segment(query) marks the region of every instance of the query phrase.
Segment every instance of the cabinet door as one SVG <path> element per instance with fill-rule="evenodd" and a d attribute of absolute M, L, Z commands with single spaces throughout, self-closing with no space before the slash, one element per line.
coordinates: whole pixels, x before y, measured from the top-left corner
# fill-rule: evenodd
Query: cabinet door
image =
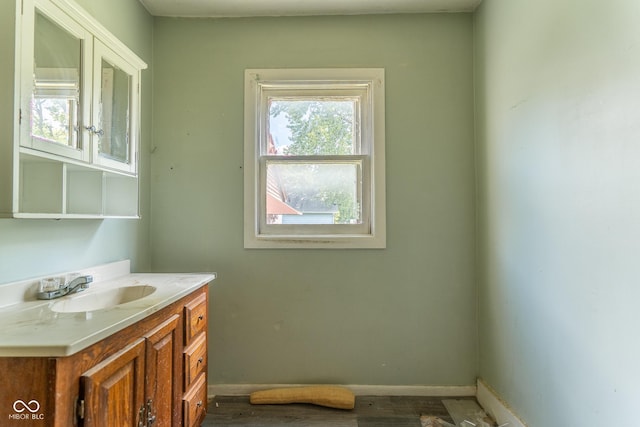
<path fill-rule="evenodd" d="M 146 415 L 149 427 L 154 426 L 178 426 L 180 422 L 180 354 L 181 332 L 180 316 L 175 314 L 160 325 L 146 336 L 147 345 L 146 354 Z"/>
<path fill-rule="evenodd" d="M 90 119 L 91 73 L 91 60 L 93 45 L 93 38 L 90 32 L 71 18 L 49 0 L 26 0 L 22 18 L 21 99 L 21 126 L 20 145 L 36 150 L 83 161 L 89 161 L 88 133 L 83 126 Z"/>
<path fill-rule="evenodd" d="M 93 149 L 93 162 L 102 166 L 130 173 L 136 173 L 136 163 L 138 132 L 139 100 L 139 81 L 138 70 L 123 59 L 115 52 L 96 38 L 94 45 L 94 90 L 92 143 Z"/>
<path fill-rule="evenodd" d="M 144 416 L 145 409 L 144 402 L 144 385 L 145 375 L 144 368 L 145 340 L 141 338 L 86 372 L 80 378 L 81 388 L 84 392 L 85 409 L 84 422 L 84 427 L 137 427 Z"/>

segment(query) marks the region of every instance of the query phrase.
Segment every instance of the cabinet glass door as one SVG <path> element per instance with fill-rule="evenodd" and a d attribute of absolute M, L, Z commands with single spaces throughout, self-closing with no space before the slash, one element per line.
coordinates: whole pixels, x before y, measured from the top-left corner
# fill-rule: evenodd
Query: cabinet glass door
<path fill-rule="evenodd" d="M 137 71 L 122 60 L 112 51 L 102 43 L 96 41 L 95 49 L 96 57 L 94 83 L 94 118 L 94 144 L 95 162 L 108 167 L 129 172 L 135 172 L 135 164 L 134 160 L 136 139 L 135 130 L 138 126 L 133 122 L 137 116 Z"/>
<path fill-rule="evenodd" d="M 30 97 L 28 109 L 29 113 L 29 134 L 22 139 L 22 145 L 39 150 L 80 160 L 88 160 L 89 152 L 83 139 L 82 125 L 84 117 L 89 113 L 83 101 L 86 83 L 84 76 L 85 49 L 90 49 L 89 35 L 83 28 L 53 7 L 46 1 L 36 3 L 33 19 L 33 28 L 28 29 L 33 40 L 33 52 L 27 61 L 33 61 L 33 66 L 26 69 L 34 70 L 28 81 Z"/>

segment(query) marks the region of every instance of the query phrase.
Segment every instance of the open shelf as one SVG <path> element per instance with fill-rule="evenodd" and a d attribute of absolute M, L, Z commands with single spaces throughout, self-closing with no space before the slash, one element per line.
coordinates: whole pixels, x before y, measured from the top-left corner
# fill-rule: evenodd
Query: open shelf
<path fill-rule="evenodd" d="M 128 218 L 139 218 L 138 187 L 138 177 L 117 172 L 113 172 L 55 159 L 28 154 L 20 154 L 19 194 L 19 210 L 13 216 L 27 218 L 105 218 L 109 217 Z"/>
<path fill-rule="evenodd" d="M 64 164 L 59 162 L 43 159 L 28 160 L 21 158 L 20 163 L 20 170 L 19 211 L 24 212 L 50 214 L 63 214 L 64 185 Z"/>

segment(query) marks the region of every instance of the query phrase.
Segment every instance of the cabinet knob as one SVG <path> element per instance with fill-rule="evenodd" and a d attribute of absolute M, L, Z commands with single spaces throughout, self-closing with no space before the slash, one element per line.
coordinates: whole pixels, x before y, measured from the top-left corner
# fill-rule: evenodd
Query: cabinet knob
<path fill-rule="evenodd" d="M 204 319 L 204 315 L 202 314 L 198 316 L 198 320 L 200 321 Z"/>
<path fill-rule="evenodd" d="M 203 357 L 199 357 L 201 358 L 198 358 L 197 363 L 198 364 L 204 363 L 203 362 Z"/>
<path fill-rule="evenodd" d="M 199 408 L 203 406 L 203 401 L 201 400 L 197 402 L 196 406 Z"/>

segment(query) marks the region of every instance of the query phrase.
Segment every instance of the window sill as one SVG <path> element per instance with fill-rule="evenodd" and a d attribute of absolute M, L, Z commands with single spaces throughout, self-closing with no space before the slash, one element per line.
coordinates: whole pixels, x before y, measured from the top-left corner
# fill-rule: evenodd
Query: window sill
<path fill-rule="evenodd" d="M 245 237 L 244 245 L 245 249 L 382 249 L 386 248 L 386 240 L 384 237 L 369 235 L 333 235 L 311 236 L 279 236 L 255 236 Z"/>

